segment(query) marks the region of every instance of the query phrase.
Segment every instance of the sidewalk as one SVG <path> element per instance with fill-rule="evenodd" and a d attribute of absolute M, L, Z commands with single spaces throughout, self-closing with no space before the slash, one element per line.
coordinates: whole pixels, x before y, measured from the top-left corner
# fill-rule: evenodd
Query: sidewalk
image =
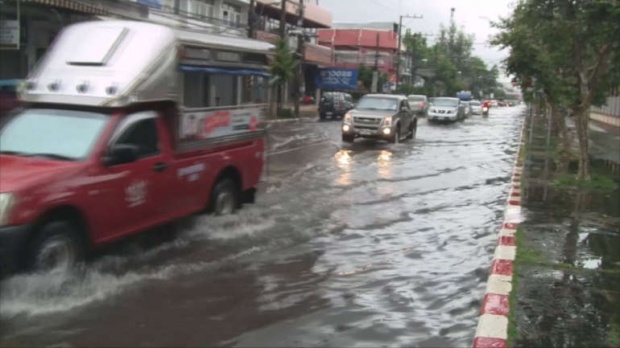
<path fill-rule="evenodd" d="M 526 139 L 527 143 L 526 159 L 522 187 L 522 203 L 525 220 L 519 227 L 517 234 L 517 254 L 515 262 L 515 298 L 511 310 L 511 347 L 620 347 L 620 189 L 610 192 L 583 191 L 554 185 L 554 156 L 546 145 L 547 123 L 545 118 L 533 117 L 533 127 L 527 127 Z M 617 142 L 618 133 L 593 124 L 591 137 L 593 152 L 601 159 L 618 159 Z"/>
<path fill-rule="evenodd" d="M 620 165 L 620 127 L 592 119 L 591 118 L 589 127 L 590 129 L 591 149 L 591 153 L 594 158 L 612 162 Z"/>

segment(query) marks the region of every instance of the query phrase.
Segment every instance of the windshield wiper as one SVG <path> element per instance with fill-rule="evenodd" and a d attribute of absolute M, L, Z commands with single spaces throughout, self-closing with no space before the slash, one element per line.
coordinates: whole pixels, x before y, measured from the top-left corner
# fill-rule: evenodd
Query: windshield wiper
<path fill-rule="evenodd" d="M 6 151 L 2 150 L 1 152 L 0 150 L 0 154 L 9 155 L 14 155 L 21 156 L 25 155 L 25 153 L 17 151 Z"/>
<path fill-rule="evenodd" d="M 21 154 L 25 157 L 45 157 L 53 159 L 63 160 L 70 161 L 75 161 L 75 158 L 70 157 L 62 155 L 50 153 L 30 153 L 26 154 Z"/>

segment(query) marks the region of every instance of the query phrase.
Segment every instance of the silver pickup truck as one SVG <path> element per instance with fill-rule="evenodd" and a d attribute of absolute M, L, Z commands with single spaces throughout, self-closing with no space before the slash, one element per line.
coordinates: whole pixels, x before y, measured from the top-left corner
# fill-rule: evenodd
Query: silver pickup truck
<path fill-rule="evenodd" d="M 417 116 L 413 113 L 405 96 L 384 94 L 368 94 L 361 98 L 354 108 L 344 115 L 342 127 L 342 141 L 350 143 L 358 137 L 382 140 L 386 140 L 392 143 L 398 143 L 403 139 L 414 138 L 417 128 Z"/>

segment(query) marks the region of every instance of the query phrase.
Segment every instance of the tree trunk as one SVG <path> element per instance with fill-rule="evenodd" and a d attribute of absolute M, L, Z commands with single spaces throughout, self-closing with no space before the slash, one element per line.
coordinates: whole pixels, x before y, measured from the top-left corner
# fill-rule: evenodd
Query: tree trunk
<path fill-rule="evenodd" d="M 589 151 L 589 108 L 579 107 L 575 112 L 575 120 L 579 145 L 579 165 L 577 179 L 582 180 L 589 181 L 591 180 Z"/>
<path fill-rule="evenodd" d="M 561 172 L 566 172 L 569 166 L 571 150 L 571 145 L 566 124 L 565 118 L 562 114 L 560 109 L 556 103 L 550 101 L 551 112 L 552 122 L 555 130 L 560 141 L 559 148 L 560 161 L 558 170 Z"/>

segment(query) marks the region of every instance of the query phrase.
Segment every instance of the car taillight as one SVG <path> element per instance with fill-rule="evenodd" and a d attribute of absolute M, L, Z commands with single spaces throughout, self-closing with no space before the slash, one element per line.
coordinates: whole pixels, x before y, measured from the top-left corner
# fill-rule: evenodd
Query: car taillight
<path fill-rule="evenodd" d="M 420 107 L 423 108 L 424 108 L 425 105 L 424 102 L 420 102 Z"/>

